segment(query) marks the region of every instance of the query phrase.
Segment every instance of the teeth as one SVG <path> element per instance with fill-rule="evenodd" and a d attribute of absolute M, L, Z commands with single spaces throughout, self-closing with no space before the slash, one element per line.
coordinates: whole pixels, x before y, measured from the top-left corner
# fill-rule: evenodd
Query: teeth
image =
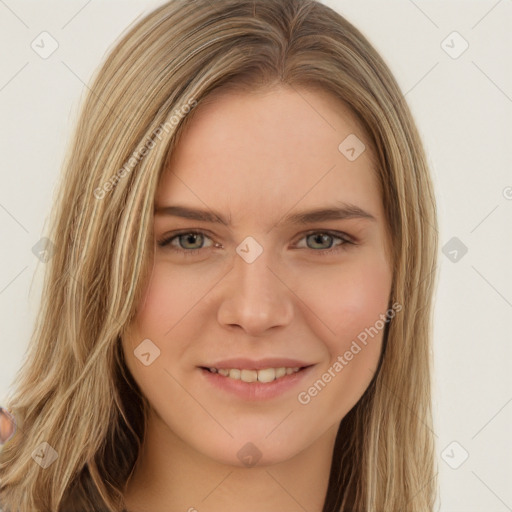
<path fill-rule="evenodd" d="M 241 377 L 241 371 L 238 369 L 233 369 L 229 370 L 229 377 L 234 379 L 239 380 Z"/>
<path fill-rule="evenodd" d="M 278 378 L 282 377 L 282 376 L 286 375 L 286 368 L 282 367 L 283 368 L 277 368 L 275 371 L 275 377 Z"/>
<path fill-rule="evenodd" d="M 259 372 L 255 370 L 245 370 L 245 369 L 240 371 L 240 380 L 250 383 L 250 382 L 254 382 L 258 380 L 258 374 Z"/>
<path fill-rule="evenodd" d="M 259 382 L 264 382 L 262 383 L 271 382 L 276 379 L 276 374 L 275 369 L 271 368 L 267 369 L 265 369 L 257 371 L 257 377 Z"/>
<path fill-rule="evenodd" d="M 218 373 L 223 376 L 236 380 L 241 380 L 244 382 L 250 383 L 255 382 L 268 383 L 287 375 L 298 372 L 300 367 L 290 368 L 279 367 L 281 368 L 270 368 L 258 370 L 238 369 L 223 369 L 209 368 L 210 372 L 214 373 Z"/>

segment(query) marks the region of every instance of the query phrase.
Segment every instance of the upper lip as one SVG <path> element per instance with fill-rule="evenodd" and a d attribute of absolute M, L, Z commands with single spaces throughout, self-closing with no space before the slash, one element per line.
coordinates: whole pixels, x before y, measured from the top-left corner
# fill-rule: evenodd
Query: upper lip
<path fill-rule="evenodd" d="M 289 368 L 304 367 L 311 366 L 312 363 L 308 363 L 303 361 L 287 358 L 268 358 L 257 360 L 253 360 L 245 358 L 233 358 L 231 359 L 223 360 L 210 364 L 204 365 L 205 368 L 228 369 L 233 369 L 237 368 L 240 369 L 259 370 L 269 368 L 279 368 L 284 367 Z"/>

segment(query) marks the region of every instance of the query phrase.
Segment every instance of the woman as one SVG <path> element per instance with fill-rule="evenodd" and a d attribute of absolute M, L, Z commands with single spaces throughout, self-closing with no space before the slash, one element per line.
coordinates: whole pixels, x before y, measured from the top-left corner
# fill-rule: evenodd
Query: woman
<path fill-rule="evenodd" d="M 164 4 L 135 25 L 115 47 L 100 70 L 85 103 L 69 153 L 53 219 L 54 256 L 50 259 L 41 308 L 31 348 L 8 405 L 21 429 L 0 452 L 0 501 L 4 511 L 129 511 L 191 510 L 432 511 L 435 498 L 434 446 L 431 432 L 430 361 L 430 321 L 437 250 L 436 213 L 433 189 L 422 145 L 407 105 L 388 67 L 361 33 L 332 9 L 310 0 L 176 0 Z"/>

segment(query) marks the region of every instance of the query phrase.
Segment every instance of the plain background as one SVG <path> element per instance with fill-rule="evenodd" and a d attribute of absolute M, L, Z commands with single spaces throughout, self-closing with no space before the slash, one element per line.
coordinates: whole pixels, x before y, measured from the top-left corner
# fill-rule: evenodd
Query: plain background
<path fill-rule="evenodd" d="M 512 344 L 512 228 L 512 140 L 512 1 L 410 1 L 324 0 L 358 27 L 376 47 L 393 71 L 414 114 L 426 148 L 436 188 L 440 221 L 439 281 L 435 302 L 434 335 L 435 425 L 440 485 L 439 509 L 443 512 L 512 512 Z M 154 0 L 25 1 L 0 0 L 0 147 L 2 158 L 0 169 L 0 223 L 1 235 L 0 296 L 0 404 L 4 403 L 25 352 L 39 302 L 43 266 L 31 249 L 43 235 L 68 138 L 77 116 L 77 110 L 91 76 L 121 33 L 137 18 L 163 2 Z M 48 59 L 42 59 L 30 46 L 43 30 L 49 32 L 60 46 Z"/>

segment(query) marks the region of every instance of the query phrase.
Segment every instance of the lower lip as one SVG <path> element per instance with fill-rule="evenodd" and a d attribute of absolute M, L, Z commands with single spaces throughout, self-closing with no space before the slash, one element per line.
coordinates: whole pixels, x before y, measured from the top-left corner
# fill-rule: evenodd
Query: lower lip
<path fill-rule="evenodd" d="M 213 373 L 203 368 L 200 368 L 201 373 L 208 383 L 223 391 L 227 392 L 247 401 L 253 401 L 268 400 L 277 397 L 298 386 L 311 371 L 315 365 L 304 368 L 295 373 L 281 377 L 269 383 L 254 382 L 249 383 L 223 376 L 217 373 Z"/>

